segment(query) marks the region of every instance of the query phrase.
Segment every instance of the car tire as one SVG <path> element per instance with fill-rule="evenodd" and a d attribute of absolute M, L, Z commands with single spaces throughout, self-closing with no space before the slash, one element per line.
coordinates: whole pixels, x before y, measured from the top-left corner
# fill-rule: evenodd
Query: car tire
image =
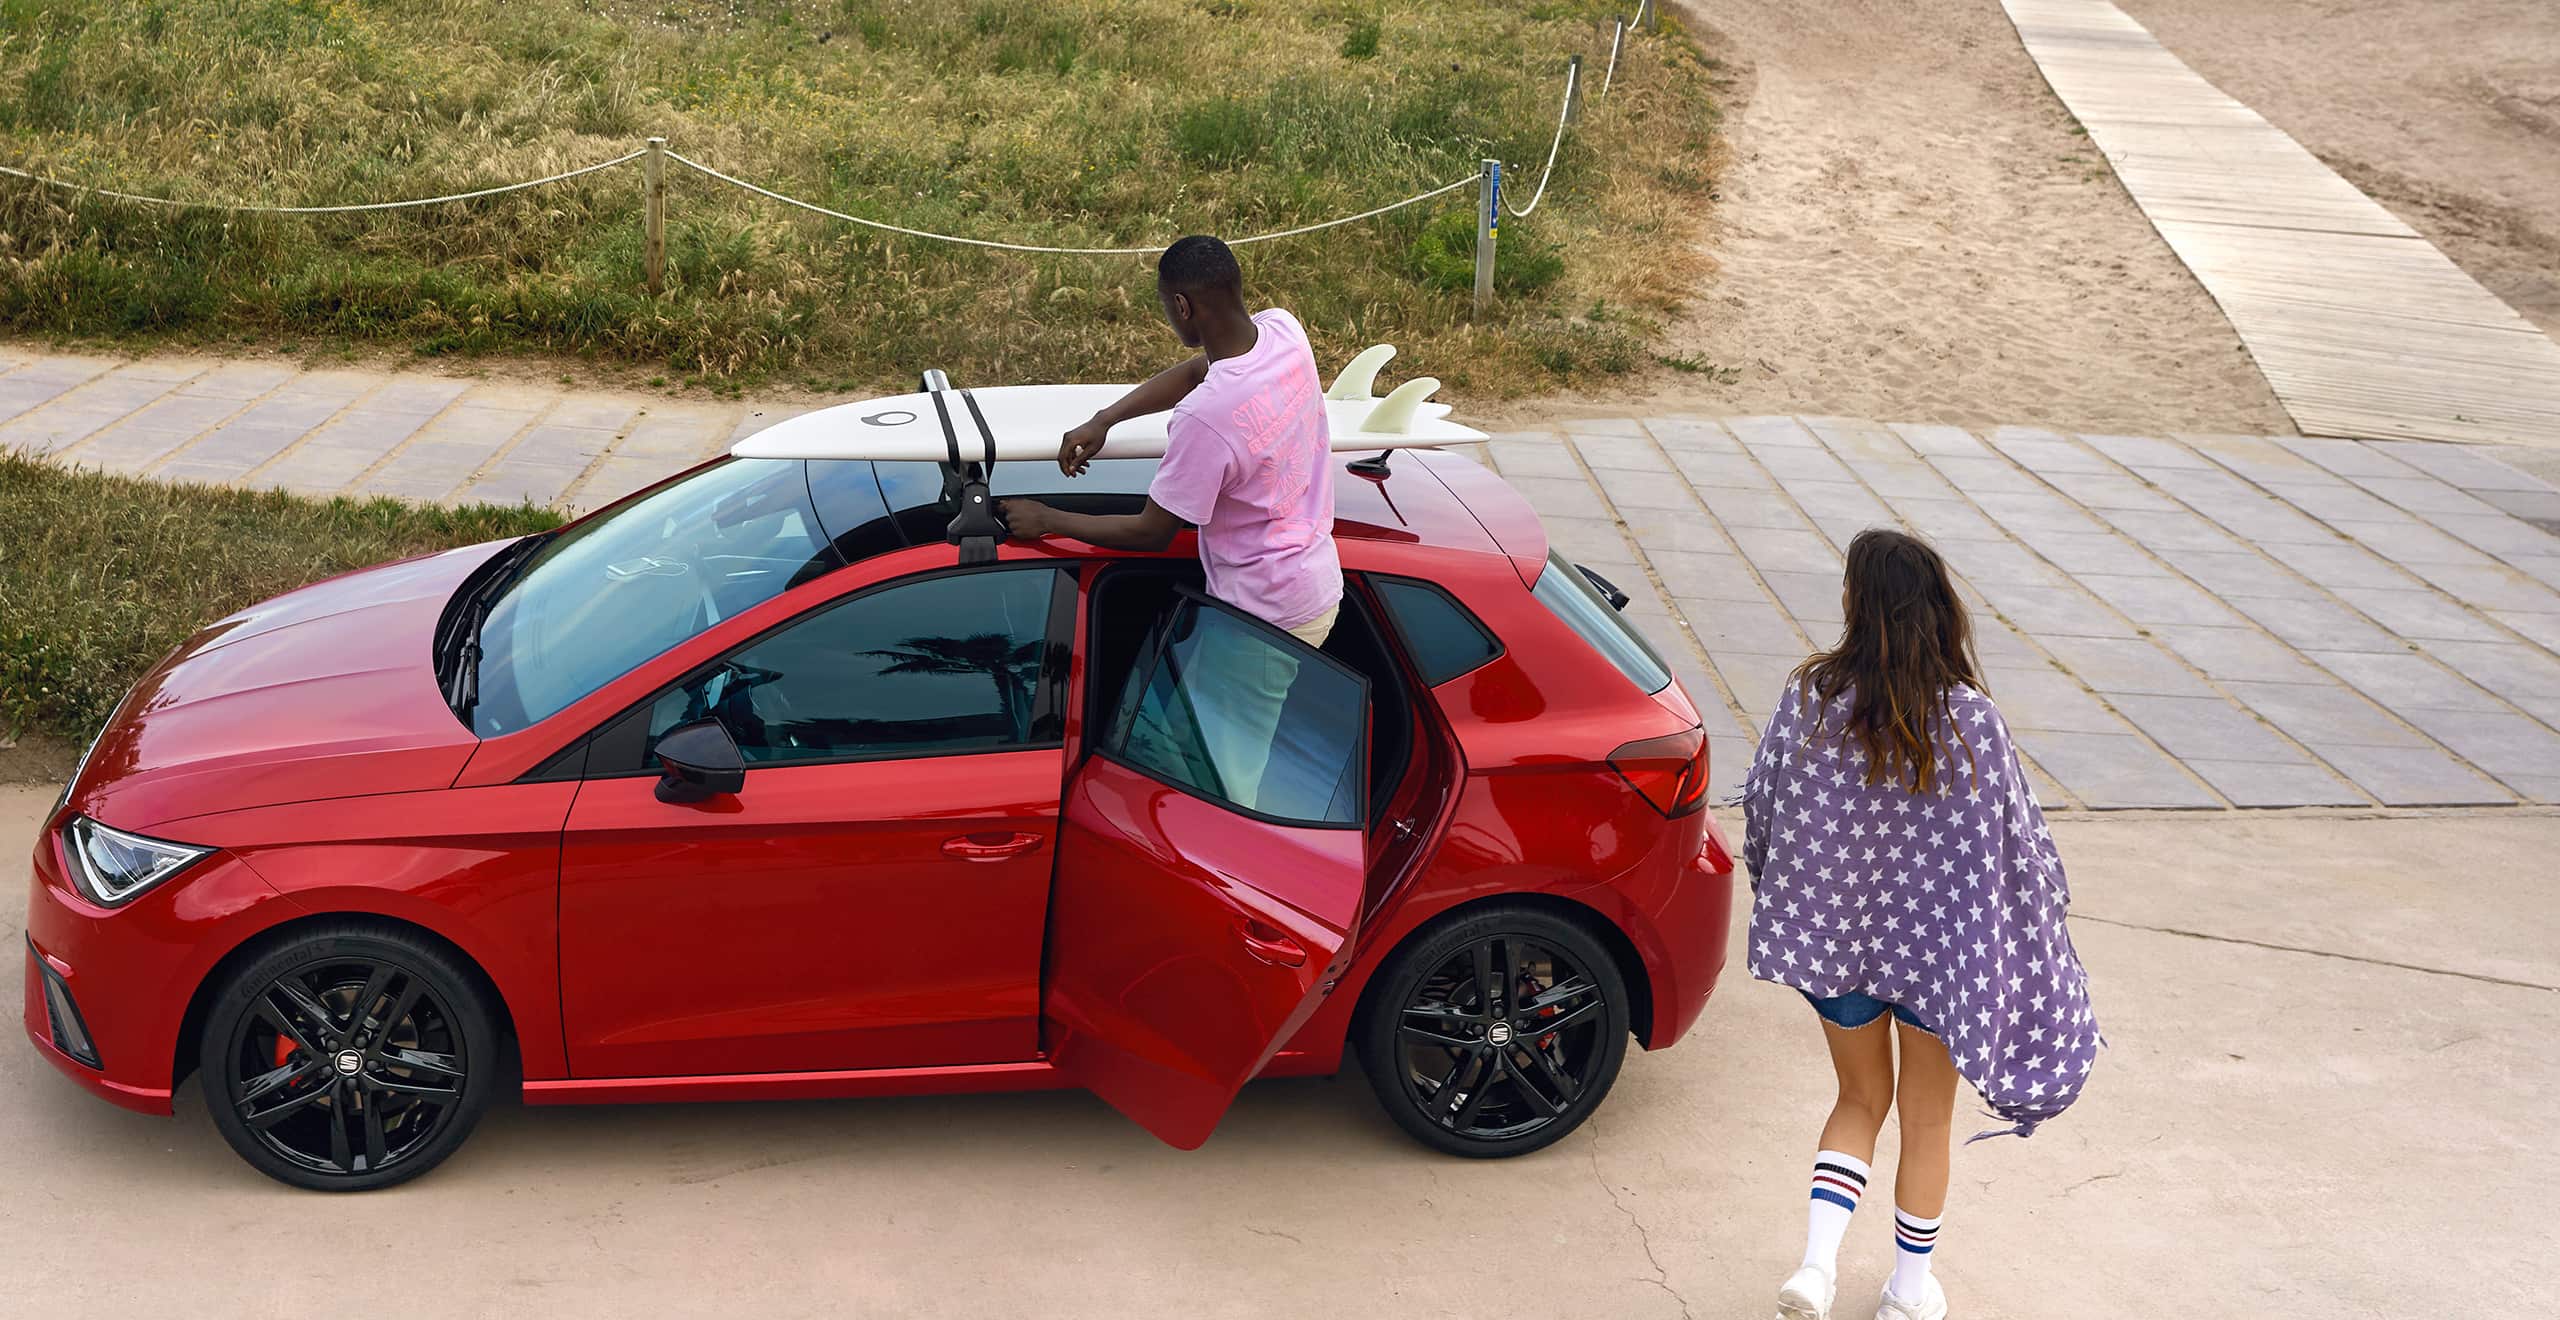
<path fill-rule="evenodd" d="M 1631 1023 L 1628 995 L 1613 956 L 1587 926 L 1545 908 L 1505 904 L 1475 909 L 1409 937 L 1373 980 L 1354 1031 L 1357 1051 L 1377 1098 L 1391 1119 L 1424 1146 L 1468 1158 L 1508 1158 L 1533 1152 L 1568 1136 L 1603 1102 L 1623 1063 Z M 1474 969 L 1490 970 L 1489 982 L 1505 986 L 1488 1013 L 1476 1002 Z M 1504 974 L 1505 949 L 1528 962 L 1520 978 Z M 1539 969 L 1549 974 L 1544 987 L 1536 985 Z M 1543 1030 L 1548 1022 L 1564 1022 L 1562 1030 Z"/>
<path fill-rule="evenodd" d="M 298 931 L 227 975 L 212 999 L 200 1040 L 199 1076 L 214 1124 L 234 1150 L 257 1170 L 294 1187 L 323 1191 L 364 1191 L 393 1186 L 431 1170 L 461 1146 L 501 1084 L 504 1051 L 484 981 L 441 945 L 396 927 L 349 921 Z M 369 1011 L 359 1016 L 352 1009 L 370 991 Z"/>

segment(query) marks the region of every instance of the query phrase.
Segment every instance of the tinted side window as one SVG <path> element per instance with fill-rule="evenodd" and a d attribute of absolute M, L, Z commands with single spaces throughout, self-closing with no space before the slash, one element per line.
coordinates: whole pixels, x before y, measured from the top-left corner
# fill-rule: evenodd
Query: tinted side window
<path fill-rule="evenodd" d="M 1065 655 L 1049 641 L 1052 600 L 1066 576 L 1050 568 L 948 575 L 878 590 L 835 605 L 750 644 L 706 672 L 659 696 L 648 713 L 646 748 L 679 725 L 709 716 L 725 724 L 750 766 L 862 758 L 938 755 L 1054 742 L 1061 734 L 1052 678 L 1064 669 Z"/>
<path fill-rule="evenodd" d="M 1111 749 L 1120 759 L 1168 783 L 1257 815 L 1292 823 L 1351 826 L 1363 821 L 1362 775 L 1366 759 L 1368 698 L 1365 681 L 1339 662 L 1222 610 L 1185 599 L 1128 691 L 1112 734 Z"/>
<path fill-rule="evenodd" d="M 1434 686 L 1484 665 L 1500 654 L 1500 645 L 1478 621 L 1446 593 L 1425 584 L 1377 577 L 1371 581 L 1391 617 L 1408 653 L 1426 684 Z"/>

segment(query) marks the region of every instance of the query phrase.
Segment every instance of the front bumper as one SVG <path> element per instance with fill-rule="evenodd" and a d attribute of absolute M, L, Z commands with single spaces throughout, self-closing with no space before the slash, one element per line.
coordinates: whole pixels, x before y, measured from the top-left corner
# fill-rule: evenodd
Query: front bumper
<path fill-rule="evenodd" d="M 31 1042 L 53 1066 L 92 1093 L 124 1108 L 162 1116 L 171 1113 L 180 1035 L 190 1000 L 222 951 L 237 945 L 254 905 L 285 901 L 232 856 L 218 853 L 119 909 L 101 909 L 73 890 L 61 844 L 58 814 L 41 832 L 34 848 L 26 925 L 24 1027 Z M 48 1003 L 48 978 L 76 1012 L 98 1065 L 77 1058 L 56 1042 L 55 1007 Z"/>

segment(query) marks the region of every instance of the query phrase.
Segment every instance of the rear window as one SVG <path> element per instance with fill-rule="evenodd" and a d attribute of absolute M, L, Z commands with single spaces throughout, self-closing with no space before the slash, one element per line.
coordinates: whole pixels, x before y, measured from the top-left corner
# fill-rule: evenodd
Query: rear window
<path fill-rule="evenodd" d="M 1595 588 L 1579 568 L 1555 552 L 1532 593 L 1647 694 L 1658 693 L 1670 684 L 1671 675 L 1652 649 Z"/>

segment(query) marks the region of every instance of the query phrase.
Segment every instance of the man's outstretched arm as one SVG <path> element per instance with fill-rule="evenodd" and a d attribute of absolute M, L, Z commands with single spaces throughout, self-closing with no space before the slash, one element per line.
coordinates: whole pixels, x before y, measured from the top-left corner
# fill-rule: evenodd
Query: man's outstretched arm
<path fill-rule="evenodd" d="M 1159 372 L 1063 435 L 1058 461 L 1062 472 L 1070 476 L 1081 475 L 1102 445 L 1110 427 L 1128 419 L 1170 410 L 1204 380 L 1209 361 L 1203 353 Z"/>
<path fill-rule="evenodd" d="M 1091 515 L 1062 511 L 1034 500 L 1014 499 L 1001 501 L 1000 512 L 1015 540 L 1035 540 L 1045 536 L 1065 537 L 1103 548 L 1149 552 L 1165 549 L 1186 525 L 1150 497 L 1139 513 L 1127 515 Z"/>

